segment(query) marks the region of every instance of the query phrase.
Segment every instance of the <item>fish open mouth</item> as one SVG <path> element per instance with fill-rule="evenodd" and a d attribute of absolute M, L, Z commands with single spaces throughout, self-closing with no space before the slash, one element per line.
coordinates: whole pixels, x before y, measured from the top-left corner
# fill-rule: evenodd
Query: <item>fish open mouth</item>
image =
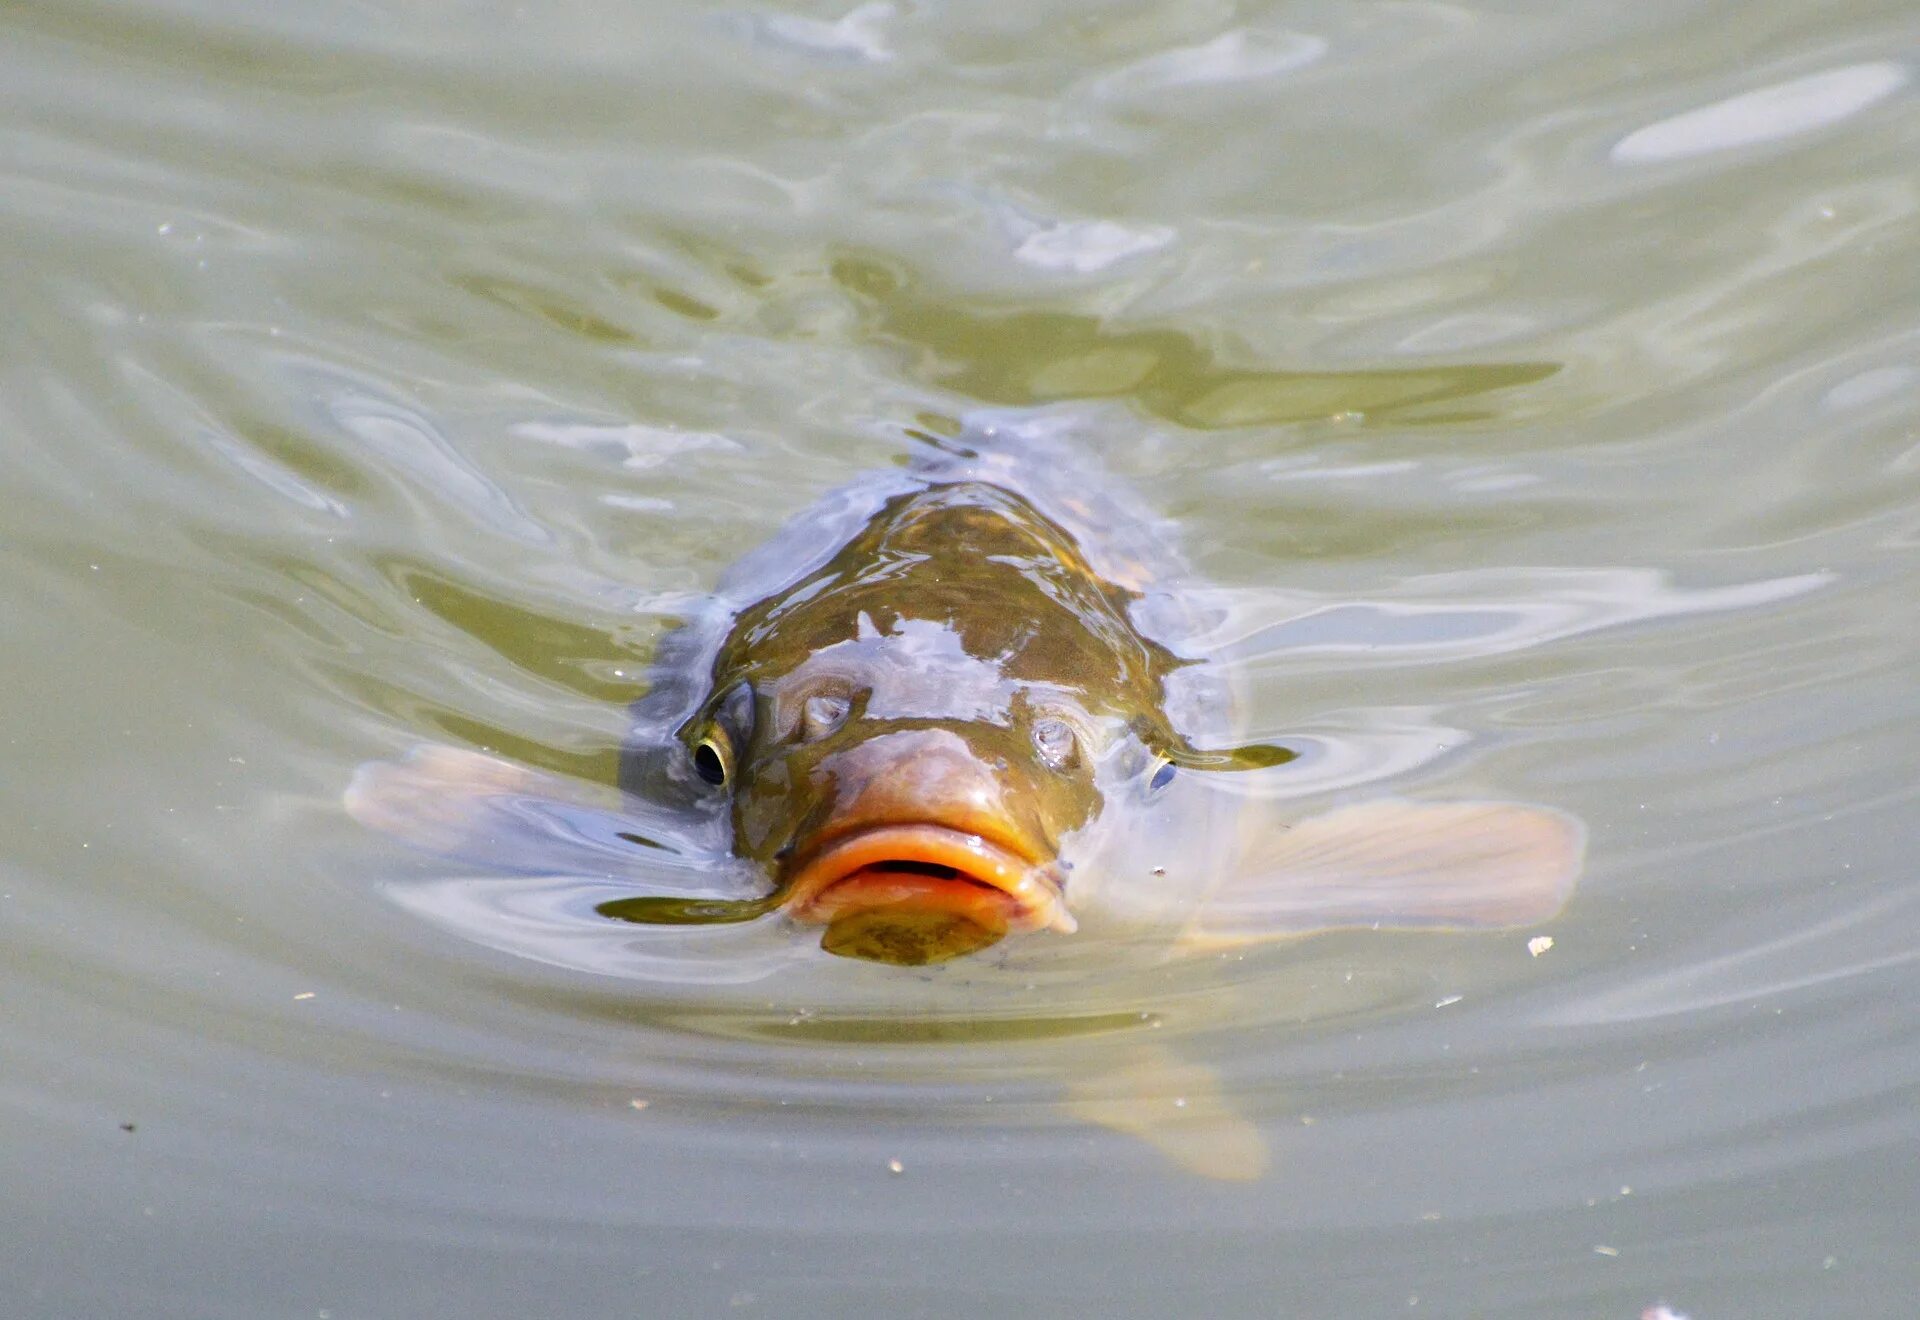
<path fill-rule="evenodd" d="M 788 909 L 797 920 L 828 925 L 854 914 L 882 909 L 902 909 L 961 917 L 990 932 L 1007 933 L 1047 929 L 1069 934 L 1076 928 L 1053 868 L 1028 859 L 1012 849 L 972 833 L 932 824 L 912 824 L 870 828 L 830 842 L 795 869 L 788 890 Z"/>

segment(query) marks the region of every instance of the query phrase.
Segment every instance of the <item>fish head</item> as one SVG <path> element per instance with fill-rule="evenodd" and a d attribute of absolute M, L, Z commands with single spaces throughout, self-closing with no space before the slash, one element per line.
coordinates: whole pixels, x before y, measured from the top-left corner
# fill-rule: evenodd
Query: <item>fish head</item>
<path fill-rule="evenodd" d="M 828 927 L 823 943 L 832 952 L 890 962 L 919 963 L 942 960 L 1023 931 L 1075 929 L 1060 841 L 1087 827 L 1103 807 L 1096 773 L 1113 740 L 1113 721 L 1096 715 L 1060 685 L 1024 682 L 966 652 L 951 630 L 898 620 L 893 631 L 822 648 L 788 671 L 737 684 L 686 732 L 696 772 L 731 798 L 735 851 L 766 867 L 794 920 Z"/>
<path fill-rule="evenodd" d="M 1127 612 L 1135 595 L 1093 575 L 1071 538 L 1012 493 L 968 483 L 931 488 L 889 504 L 830 562 L 742 612 L 711 664 L 709 697 L 677 731 L 682 778 L 701 781 L 730 814 L 733 851 L 765 868 L 789 917 L 828 927 L 822 944 L 835 953 L 906 964 L 942 960 L 1023 931 L 1073 931 L 1070 867 L 1060 852 L 1100 818 L 1122 751 L 1140 747 L 1133 729 L 1158 719 L 1164 676 L 1177 661 L 1134 629 Z"/>

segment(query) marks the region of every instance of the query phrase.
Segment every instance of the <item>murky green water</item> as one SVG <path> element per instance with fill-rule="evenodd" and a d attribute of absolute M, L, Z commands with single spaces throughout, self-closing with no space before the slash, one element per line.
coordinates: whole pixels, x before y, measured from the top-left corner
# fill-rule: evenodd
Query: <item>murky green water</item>
<path fill-rule="evenodd" d="M 172 3 L 10 5 L 0 23 L 0 658 L 0 1091 L 4 1309 L 15 1316 L 1000 1315 L 1629 1316 L 1658 1301 L 1708 1317 L 1910 1314 L 1920 1287 L 1920 893 L 1914 882 L 1920 734 L 1920 26 L 1910 5 L 875 4 L 834 8 Z M 1223 618 L 1215 643 L 1251 683 L 1255 736 L 1315 740 L 1300 797 L 1494 797 L 1547 802 L 1589 823 L 1590 871 L 1539 957 L 1523 936 L 1335 935 L 1229 963 L 1006 982 L 854 965 L 777 934 L 723 957 L 593 918 L 590 887 L 465 874 L 358 830 L 338 802 L 357 763 L 442 740 L 605 781 L 655 640 L 728 563 L 823 491 L 906 452 L 905 427 L 984 406 L 1053 409 L 1096 421 L 1106 463 L 1179 523 Z M 1267 1132 L 1276 1167 L 1255 1184 L 1209 1183 L 1066 1111 L 1061 1094 L 1150 1033 Z"/>

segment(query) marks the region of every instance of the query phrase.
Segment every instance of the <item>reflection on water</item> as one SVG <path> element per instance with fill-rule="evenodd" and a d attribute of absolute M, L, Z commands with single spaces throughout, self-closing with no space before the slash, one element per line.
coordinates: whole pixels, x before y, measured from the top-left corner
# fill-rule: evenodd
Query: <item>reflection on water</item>
<path fill-rule="evenodd" d="M 1211 597 L 1224 622 L 1191 643 L 1207 653 L 1281 665 L 1304 655 L 1340 656 L 1344 663 L 1425 663 L 1451 658 L 1483 657 L 1527 649 L 1586 632 L 1671 617 L 1758 608 L 1790 599 L 1833 582 L 1832 572 L 1816 572 L 1769 580 L 1690 590 L 1671 586 L 1660 570 L 1619 568 L 1611 569 L 1500 569 L 1421 575 L 1399 582 L 1395 599 L 1314 601 L 1278 591 L 1246 592 L 1236 598 Z"/>
<path fill-rule="evenodd" d="M 927 382 L 996 404 L 1029 405 L 1062 399 L 1122 397 L 1169 422 L 1204 429 L 1274 425 L 1335 417 L 1381 425 L 1482 420 L 1498 414 L 1453 407 L 1455 401 L 1544 380 L 1559 368 L 1552 363 L 1532 362 L 1330 372 L 1255 370 L 1225 366 L 1203 345 L 1175 330 L 1108 329 L 1098 317 L 1046 311 L 976 312 L 930 300 L 902 273 L 878 262 L 847 257 L 835 262 L 834 280 L 852 293 L 874 323 L 868 333 L 909 346 Z"/>
<path fill-rule="evenodd" d="M 1895 969 L 1920 959 L 1920 952 L 1908 943 L 1913 897 L 1895 895 L 1835 913 L 1809 905 L 1804 924 L 1783 935 L 1754 934 L 1737 929 L 1727 935 L 1735 942 L 1732 952 L 1692 956 L 1683 966 L 1561 1007 L 1568 1024 L 1610 1024 L 1690 1014 L 1789 995 L 1798 990 Z M 1807 946 L 1826 946 L 1810 956 Z"/>
<path fill-rule="evenodd" d="M 1636 1315 L 1657 1299 L 1693 1316 L 1902 1314 L 1915 1290 L 1912 824 L 1919 487 L 1913 313 L 1920 286 L 1913 19 L 1907 5 L 1492 8 L 1127 4 L 549 5 L 536 12 L 86 0 L 10 13 L 0 223 L 9 315 L 0 325 L 0 661 L 15 681 L 0 727 L 0 988 L 11 1315 L 267 1315 L 678 1314 L 1249 1314 Z M 1236 783 L 1252 808 L 1286 820 L 1373 797 L 1541 801 L 1589 822 L 1589 874 L 1549 935 L 1349 932 L 1171 962 L 1120 940 L 1007 943 L 939 969 L 877 968 L 828 957 L 778 920 L 684 929 L 607 921 L 593 910 L 644 888 L 700 902 L 748 891 L 682 823 L 597 815 L 659 639 L 708 608 L 719 575 L 811 501 L 986 405 L 1069 419 L 1194 561 L 1188 646 L 1245 687 L 1248 731 L 1303 755 Z M 395 849 L 342 815 L 353 770 L 426 742 L 478 748 L 581 786 L 520 841 L 449 861 Z M 1248 1184 L 1182 1173 L 1225 1150 L 1250 1165 L 1250 1135 L 1272 1164 Z M 1193 1135 L 1223 1139 L 1155 1149 L 1084 1121 Z"/>
<path fill-rule="evenodd" d="M 1698 154 L 1744 147 L 1789 137 L 1835 124 L 1891 96 L 1907 83 L 1910 71 L 1899 62 L 1881 61 L 1843 67 L 1796 78 L 1692 110 L 1641 128 L 1621 139 L 1612 149 L 1613 160 L 1635 163 L 1675 160 Z"/>

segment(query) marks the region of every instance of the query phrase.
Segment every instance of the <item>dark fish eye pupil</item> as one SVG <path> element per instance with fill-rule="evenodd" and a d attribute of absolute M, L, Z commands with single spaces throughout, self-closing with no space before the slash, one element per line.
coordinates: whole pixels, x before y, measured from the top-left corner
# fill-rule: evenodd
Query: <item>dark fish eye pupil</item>
<path fill-rule="evenodd" d="M 696 771 L 706 783 L 716 786 L 724 785 L 726 778 L 726 770 L 718 752 L 712 743 L 704 741 L 699 744 L 694 753 L 694 763 Z"/>
<path fill-rule="evenodd" d="M 1150 783 L 1150 789 L 1156 791 L 1162 789 L 1174 779 L 1176 772 L 1176 768 L 1171 762 L 1161 765 L 1151 778 Z"/>

